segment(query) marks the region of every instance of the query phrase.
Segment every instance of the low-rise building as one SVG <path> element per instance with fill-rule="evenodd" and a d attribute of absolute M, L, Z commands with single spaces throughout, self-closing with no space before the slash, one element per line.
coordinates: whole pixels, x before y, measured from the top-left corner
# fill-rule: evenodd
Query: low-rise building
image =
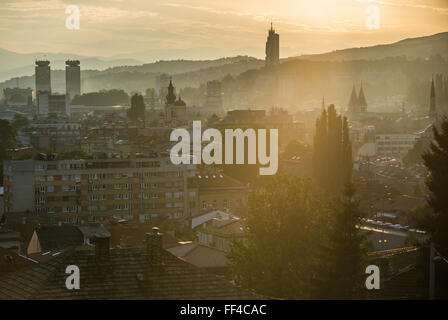
<path fill-rule="evenodd" d="M 200 206 L 200 210 L 197 211 L 197 215 L 201 215 L 208 212 L 217 210 L 229 212 L 239 215 L 244 215 L 247 211 L 247 206 L 249 190 L 248 184 L 246 184 L 230 176 L 221 174 L 197 174 L 191 181 L 191 186 L 198 188 L 199 197 L 198 202 Z"/>
<path fill-rule="evenodd" d="M 202 227 L 198 227 L 196 231 L 198 238 L 199 243 L 205 245 L 215 247 L 226 252 L 230 251 L 231 244 L 235 241 L 242 241 L 245 245 L 247 241 L 245 235 L 245 226 L 243 222 L 240 218 L 231 216 L 233 217 L 221 218 L 214 218 L 209 222 L 202 224 Z"/>

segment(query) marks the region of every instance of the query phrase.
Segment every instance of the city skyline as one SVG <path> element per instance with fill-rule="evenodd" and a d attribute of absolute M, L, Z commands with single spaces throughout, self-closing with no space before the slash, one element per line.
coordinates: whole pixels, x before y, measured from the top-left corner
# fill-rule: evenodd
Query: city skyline
<path fill-rule="evenodd" d="M 240 54 L 264 58 L 263 41 L 272 21 L 277 32 L 282 36 L 280 58 L 304 54 L 320 53 L 339 49 L 395 42 L 410 37 L 424 36 L 448 30 L 448 2 L 441 0 L 413 1 L 341 0 L 337 1 L 317 0 L 311 4 L 305 1 L 282 1 L 274 3 L 263 1 L 239 3 L 234 1 L 223 3 L 212 1 L 204 5 L 195 0 L 189 0 L 165 3 L 160 1 L 147 2 L 134 0 L 124 2 L 120 0 L 95 2 L 93 6 L 89 1 L 47 0 L 7 0 L 0 3 L 0 48 L 21 53 L 48 52 L 63 52 L 80 55 L 138 59 L 149 62 L 159 59 L 209 59 Z M 65 10 L 71 4 L 80 8 L 80 30 L 68 30 L 65 25 L 66 16 Z M 371 5 L 379 7 L 380 29 L 368 30 L 365 24 L 368 14 L 366 10 Z"/>

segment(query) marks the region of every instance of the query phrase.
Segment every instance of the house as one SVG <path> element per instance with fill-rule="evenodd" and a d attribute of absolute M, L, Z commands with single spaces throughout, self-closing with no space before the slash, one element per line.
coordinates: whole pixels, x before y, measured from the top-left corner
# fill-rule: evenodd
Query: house
<path fill-rule="evenodd" d="M 224 273 L 227 268 L 229 262 L 226 256 L 226 252 L 222 250 L 201 244 L 191 242 L 192 241 L 180 242 L 176 245 L 165 249 L 177 257 L 197 267 L 206 269 L 218 274 Z"/>
<path fill-rule="evenodd" d="M 91 243 L 91 239 L 98 235 L 103 236 L 111 237 L 110 233 L 102 224 L 98 223 L 90 223 L 90 224 L 78 226 L 77 227 L 81 232 L 83 236 L 83 243 L 84 245 L 88 245 Z"/>
<path fill-rule="evenodd" d="M 3 226 L 0 226 L 0 248 L 3 248 L 8 249 L 17 253 L 20 253 L 21 249 L 21 236 L 19 232 L 10 229 Z"/>
<path fill-rule="evenodd" d="M 27 248 L 27 254 L 37 253 L 50 251 L 58 249 L 62 249 L 73 246 L 80 246 L 84 244 L 84 236 L 82 232 L 75 226 L 38 226 L 34 231 Z"/>
<path fill-rule="evenodd" d="M 0 277 L 9 273 L 29 267 L 35 265 L 35 261 L 8 249 L 2 248 L 0 246 Z"/>
<path fill-rule="evenodd" d="M 95 239 L 95 250 L 87 249 L 75 250 L 64 253 L 46 263 L 0 277 L 0 299 L 45 300 L 60 300 L 64 299 L 77 300 L 102 299 L 113 300 L 119 299 L 128 300 L 167 300 L 171 299 L 188 300 L 201 300 L 210 299 L 223 300 L 256 299 L 261 298 L 251 292 L 238 287 L 226 280 L 203 270 L 180 259 L 162 248 L 163 236 L 155 227 L 152 232 L 146 235 L 146 245 L 138 247 L 122 249 L 110 249 L 109 237 L 99 237 Z M 65 269 L 69 265 L 76 265 L 80 271 L 80 288 L 76 290 L 67 290 L 66 285 L 67 274 Z"/>
<path fill-rule="evenodd" d="M 199 243 L 204 245 L 211 246 L 215 247 L 226 252 L 230 251 L 230 246 L 233 241 L 237 241 L 241 240 L 244 244 L 247 241 L 244 233 L 245 227 L 243 220 L 237 217 L 230 217 L 223 218 L 214 218 L 210 221 L 201 225 L 203 226 L 196 228 L 196 231 L 198 238 Z"/>

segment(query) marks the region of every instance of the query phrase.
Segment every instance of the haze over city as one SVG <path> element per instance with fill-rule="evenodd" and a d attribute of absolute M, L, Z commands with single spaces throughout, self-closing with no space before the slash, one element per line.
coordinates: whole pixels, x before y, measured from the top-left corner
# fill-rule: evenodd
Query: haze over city
<path fill-rule="evenodd" d="M 296 314 L 303 311 L 297 300 L 423 300 L 448 299 L 448 85 L 448 0 L 281 0 L 277 1 L 121 0 L 0 0 L 0 300 L 183 300 L 178 303 L 145 303 L 145 312 L 161 311 L 165 320 L 187 316 L 210 317 L 280 319 L 279 310 Z M 104 319 L 104 310 L 130 310 L 118 306 L 114 308 L 96 308 Z M 34 312 L 43 308 L 24 308 Z"/>

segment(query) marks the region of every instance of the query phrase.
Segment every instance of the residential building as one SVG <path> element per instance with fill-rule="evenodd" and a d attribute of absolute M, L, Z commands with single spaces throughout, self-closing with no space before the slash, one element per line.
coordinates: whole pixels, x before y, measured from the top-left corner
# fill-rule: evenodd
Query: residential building
<path fill-rule="evenodd" d="M 5 208 L 6 212 L 19 212 L 32 211 L 38 213 L 46 213 L 56 222 L 60 221 L 68 223 L 87 221 L 114 217 L 126 219 L 133 219 L 143 221 L 161 217 L 180 219 L 186 219 L 197 213 L 197 191 L 195 187 L 188 188 L 187 180 L 195 175 L 196 165 L 173 165 L 168 156 L 157 156 L 150 158 L 141 155 L 124 157 L 117 155 L 113 157 L 85 159 L 56 160 L 54 156 L 50 156 L 45 160 L 13 160 L 4 162 Z"/>
<path fill-rule="evenodd" d="M 413 148 L 415 142 L 419 135 L 413 134 L 375 134 L 376 155 L 385 156 L 402 156 L 406 155 L 409 150 Z"/>

